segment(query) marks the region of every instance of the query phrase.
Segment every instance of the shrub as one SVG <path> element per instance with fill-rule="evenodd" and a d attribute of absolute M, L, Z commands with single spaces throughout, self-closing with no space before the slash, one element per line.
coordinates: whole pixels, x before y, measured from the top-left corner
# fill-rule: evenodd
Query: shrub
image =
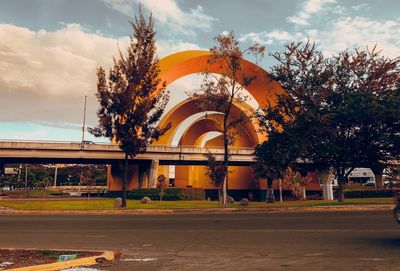
<path fill-rule="evenodd" d="M 205 200 L 205 190 L 198 188 L 166 188 L 163 192 L 163 200 L 169 201 L 186 200 Z M 128 192 L 127 198 L 132 199 L 140 200 L 142 198 L 146 196 L 154 200 L 159 200 L 160 198 L 159 189 L 135 189 Z M 117 193 L 112 191 L 107 195 L 112 197 L 113 196 L 118 195 Z"/>
<path fill-rule="evenodd" d="M 151 199 L 148 197 L 144 197 L 140 200 L 142 204 L 150 204 L 151 203 Z"/>
<path fill-rule="evenodd" d="M 233 204 L 235 201 L 233 197 L 229 196 L 227 196 L 227 203 L 229 204 Z"/>
<path fill-rule="evenodd" d="M 240 206 L 249 206 L 249 200 L 246 198 L 242 198 L 240 201 Z"/>
<path fill-rule="evenodd" d="M 204 189 L 198 188 L 187 187 L 187 188 L 178 189 L 181 196 L 182 200 L 204 200 L 206 197 L 206 193 Z"/>

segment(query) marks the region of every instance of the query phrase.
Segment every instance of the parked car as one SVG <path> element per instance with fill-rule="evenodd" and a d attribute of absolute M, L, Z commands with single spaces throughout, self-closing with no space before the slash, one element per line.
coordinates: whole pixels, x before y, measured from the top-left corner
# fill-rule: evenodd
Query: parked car
<path fill-rule="evenodd" d="M 375 187 L 376 183 L 375 185 L 375 181 L 368 181 L 364 183 L 361 185 L 364 187 Z"/>
<path fill-rule="evenodd" d="M 4 186 L 4 188 L 3 186 L 1 190 L 4 191 L 10 191 L 11 189 L 11 187 L 9 186 Z"/>
<path fill-rule="evenodd" d="M 396 205 L 393 211 L 394 218 L 400 225 L 400 194 L 397 192 L 394 197 L 395 203 Z"/>
<path fill-rule="evenodd" d="M 92 141 L 83 141 L 83 144 L 96 144 Z"/>

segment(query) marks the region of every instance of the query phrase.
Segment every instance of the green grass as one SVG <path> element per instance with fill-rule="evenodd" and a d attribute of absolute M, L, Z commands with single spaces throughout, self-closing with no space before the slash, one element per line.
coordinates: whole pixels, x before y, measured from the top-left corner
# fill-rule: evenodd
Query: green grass
<path fill-rule="evenodd" d="M 56 210 L 73 211 L 96 210 L 113 210 L 113 199 L 90 199 L 89 201 L 86 199 L 62 200 L 52 200 L 48 199 L 44 201 L 40 200 L 21 200 L 4 199 L 0 201 L 0 206 L 18 210 Z M 282 203 L 278 202 L 271 204 L 267 204 L 263 202 L 251 202 L 249 207 L 240 207 L 241 208 L 271 208 L 304 207 L 327 206 L 350 205 L 372 205 L 393 204 L 393 200 L 390 198 L 366 198 L 364 199 L 346 199 L 344 203 L 339 203 L 335 201 L 312 200 L 306 201 L 287 201 Z M 150 204 L 142 204 L 137 200 L 128 200 L 127 205 L 128 205 L 127 209 L 190 209 L 194 208 L 198 209 L 219 208 L 217 201 L 163 201 L 165 202 L 154 201 Z M 239 207 L 232 204 L 228 207 Z"/>
<path fill-rule="evenodd" d="M 15 191 L 10 191 L 5 193 L 10 196 L 12 198 L 42 198 L 46 192 L 46 196 L 60 196 L 60 192 L 59 191 L 47 190 L 49 191 L 41 190 L 13 190 Z"/>

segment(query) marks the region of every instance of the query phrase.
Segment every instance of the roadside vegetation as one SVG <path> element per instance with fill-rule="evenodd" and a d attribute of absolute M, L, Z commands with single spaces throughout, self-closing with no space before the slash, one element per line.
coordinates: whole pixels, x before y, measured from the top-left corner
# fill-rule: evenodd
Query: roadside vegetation
<path fill-rule="evenodd" d="M 257 117 L 262 130 L 268 134 L 268 140 L 257 146 L 255 152 L 256 160 L 255 171 L 257 175 L 265 178 L 270 181 L 288 176 L 288 170 L 300 172 L 299 180 L 305 179 L 309 172 L 331 171 L 338 180 L 338 201 L 344 201 L 344 191 L 347 180 L 354 169 L 358 167 L 371 168 L 375 175 L 382 175 L 384 168 L 393 161 L 398 160 L 400 155 L 399 143 L 400 139 L 400 58 L 391 59 L 384 56 L 375 48 L 345 50 L 329 57 L 323 54 L 312 41 L 287 44 L 282 52 L 276 52 L 270 55 L 278 62 L 271 69 L 271 76 L 281 84 L 285 92 L 279 95 L 276 103 L 268 103 L 258 111 Z"/>
<path fill-rule="evenodd" d="M 64 200 L 48 200 L 44 201 L 36 200 L 17 200 L 5 199 L 0 201 L 0 206 L 17 210 L 32 211 L 79 211 L 114 210 L 114 199 L 93 199 L 89 201 L 84 199 Z M 393 198 L 365 198 L 363 199 L 348 199 L 342 203 L 334 201 L 314 200 L 294 201 L 276 202 L 267 205 L 263 202 L 250 202 L 248 206 L 243 207 L 238 203 L 228 204 L 227 208 L 260 208 L 264 209 L 279 208 L 288 208 L 292 207 L 296 208 L 326 206 L 339 206 L 344 205 L 348 206 L 357 205 L 384 205 L 393 204 Z M 143 204 L 138 200 L 127 200 L 127 209 L 185 209 L 200 209 L 219 208 L 219 201 L 154 201 L 150 204 Z"/>

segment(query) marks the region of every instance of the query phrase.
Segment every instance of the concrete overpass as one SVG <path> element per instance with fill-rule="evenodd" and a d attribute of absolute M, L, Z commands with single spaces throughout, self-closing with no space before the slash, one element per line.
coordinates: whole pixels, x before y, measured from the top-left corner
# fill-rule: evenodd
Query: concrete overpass
<path fill-rule="evenodd" d="M 36 163 L 91 164 L 111 164 L 123 160 L 124 156 L 118 145 L 108 143 L 82 144 L 78 142 L 44 141 L 3 140 L 2 140 L 0 140 L 0 163 Z M 215 154 L 217 158 L 222 160 L 223 153 L 223 149 L 218 147 L 208 148 L 202 148 L 191 146 L 171 146 L 153 145 L 148 147 L 146 152 L 138 155 L 135 159 L 130 159 L 129 164 L 138 164 L 150 162 L 154 160 L 158 161 L 160 165 L 205 165 L 207 161 L 204 155 L 209 151 Z M 251 164 L 254 160 L 252 148 L 241 148 L 239 149 L 232 149 L 230 163 L 232 165 L 241 165 L 246 166 Z"/>

